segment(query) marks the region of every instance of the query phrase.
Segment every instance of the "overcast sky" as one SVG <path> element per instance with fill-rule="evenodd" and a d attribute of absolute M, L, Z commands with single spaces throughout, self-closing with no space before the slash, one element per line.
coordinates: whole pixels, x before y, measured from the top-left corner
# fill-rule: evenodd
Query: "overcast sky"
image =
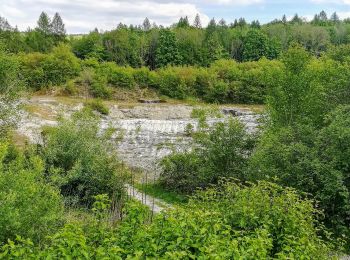
<path fill-rule="evenodd" d="M 17 25 L 21 31 L 30 27 L 34 28 L 39 15 L 43 10 L 52 16 L 56 12 L 60 13 L 66 25 L 68 33 L 83 33 L 88 32 L 96 27 L 105 30 L 109 30 L 115 27 L 120 22 L 127 24 L 141 24 L 145 17 L 158 24 L 169 25 L 175 22 L 182 16 L 188 16 L 191 22 L 198 12 L 201 17 L 203 26 L 207 23 L 210 18 L 214 17 L 218 20 L 223 18 L 228 22 L 232 22 L 235 18 L 244 17 L 249 21 L 257 19 L 263 23 L 279 18 L 285 13 L 289 18 L 296 13 L 309 19 L 316 13 L 325 10 L 329 15 L 335 11 L 339 14 L 341 18 L 350 17 L 350 0 L 186 0 L 181 0 L 177 1 L 173 0 L 0 0 L 0 16 L 5 17 L 9 21 L 12 26 Z"/>

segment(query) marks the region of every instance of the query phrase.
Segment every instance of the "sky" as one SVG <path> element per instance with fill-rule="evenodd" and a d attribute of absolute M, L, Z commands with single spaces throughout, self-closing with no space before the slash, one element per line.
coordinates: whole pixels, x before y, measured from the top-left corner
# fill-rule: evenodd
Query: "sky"
<path fill-rule="evenodd" d="M 17 25 L 20 30 L 26 30 L 28 27 L 35 28 L 37 19 L 43 10 L 51 16 L 56 12 L 60 13 L 66 26 L 67 32 L 71 34 L 78 33 L 86 33 L 96 28 L 104 30 L 110 30 L 116 27 L 120 23 L 140 25 L 146 16 L 153 22 L 167 26 L 177 22 L 180 17 L 185 16 L 189 17 L 191 23 L 198 12 L 204 27 L 212 17 L 217 20 L 224 19 L 229 23 L 232 22 L 237 18 L 244 17 L 247 21 L 258 20 L 262 23 L 268 22 L 276 18 L 281 18 L 284 13 L 289 19 L 296 13 L 307 19 L 312 19 L 313 15 L 323 10 L 330 14 L 336 11 L 341 18 L 350 17 L 350 0 L 177 0 L 179 1 L 171 0 L 0 0 L 0 16 L 6 18 L 12 26 Z"/>

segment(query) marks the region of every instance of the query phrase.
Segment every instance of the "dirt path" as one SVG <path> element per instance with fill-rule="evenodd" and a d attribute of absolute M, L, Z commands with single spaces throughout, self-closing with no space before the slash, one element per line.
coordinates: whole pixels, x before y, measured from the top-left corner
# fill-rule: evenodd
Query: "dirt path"
<path fill-rule="evenodd" d="M 129 196 L 139 201 L 143 204 L 147 206 L 155 213 L 159 213 L 164 210 L 171 208 L 172 206 L 161 200 L 146 194 L 138 190 L 132 186 L 130 185 L 126 185 L 128 196 Z"/>

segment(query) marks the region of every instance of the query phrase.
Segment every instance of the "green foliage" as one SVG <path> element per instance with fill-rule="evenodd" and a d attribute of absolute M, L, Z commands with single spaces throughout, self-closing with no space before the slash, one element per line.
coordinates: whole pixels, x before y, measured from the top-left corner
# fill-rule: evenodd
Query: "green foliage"
<path fill-rule="evenodd" d="M 156 51 L 156 55 L 155 57 L 156 63 L 156 67 L 164 67 L 168 65 L 180 65 L 181 63 L 182 58 L 180 55 L 177 44 L 175 34 L 171 31 L 167 29 L 164 29 L 160 31 L 159 40 L 159 45 Z"/>
<path fill-rule="evenodd" d="M 243 55 L 243 61 L 256 61 L 263 57 L 271 59 L 275 59 L 278 57 L 280 50 L 279 43 L 275 38 L 274 40 L 270 39 L 262 32 L 259 30 L 253 29 L 248 31 L 243 43 L 244 44 Z"/>
<path fill-rule="evenodd" d="M 183 204 L 188 201 L 187 197 L 181 194 L 174 192 L 166 190 L 159 184 L 157 183 L 153 183 L 155 184 L 138 184 L 137 183 L 136 188 L 144 192 L 148 195 L 158 198 L 167 203 L 172 205 L 175 204 L 179 205 Z"/>
<path fill-rule="evenodd" d="M 124 184 L 126 177 L 126 172 L 108 144 L 107 137 L 98 135 L 98 122 L 87 112 L 75 115 L 72 120 L 62 120 L 58 126 L 47 130 L 44 136 L 45 140 L 42 155 L 45 160 L 48 179 L 53 183 L 59 187 L 68 204 L 74 204 L 76 203 L 91 206 L 93 197 L 102 193 L 108 194 L 112 199 L 117 200 L 124 195 Z"/>
<path fill-rule="evenodd" d="M 157 75 L 154 71 L 150 71 L 148 68 L 144 67 L 136 69 L 134 69 L 133 72 L 132 71 L 134 79 L 138 87 L 143 88 L 151 87 L 155 87 L 157 83 L 158 79 L 157 80 Z"/>
<path fill-rule="evenodd" d="M 74 40 L 73 38 L 72 47 L 73 51 L 75 55 L 79 58 L 84 59 L 91 58 L 95 58 L 98 60 L 102 60 L 104 56 L 104 52 L 102 44 L 102 40 L 98 32 L 94 31 L 87 35 L 85 35 L 80 39 Z"/>
<path fill-rule="evenodd" d="M 77 76 L 80 70 L 80 65 L 79 61 L 72 53 L 69 47 L 65 45 L 59 45 L 57 48 L 56 46 L 43 62 L 43 71 L 45 72 L 45 76 L 48 83 L 54 85 L 60 85 L 64 83 L 69 79 L 71 79 L 76 76 Z"/>
<path fill-rule="evenodd" d="M 190 67 L 168 67 L 168 68 L 160 70 L 158 74 L 159 76 L 159 87 L 160 93 L 168 96 L 174 98 L 182 99 L 193 96 L 195 91 L 194 87 L 196 79 L 195 69 Z"/>
<path fill-rule="evenodd" d="M 348 171 L 346 167 L 348 163 L 348 157 L 339 157 L 339 153 L 346 156 L 347 150 L 343 148 L 349 143 L 346 130 L 348 126 L 347 118 L 349 113 L 347 106 L 336 108 L 337 104 L 349 104 L 349 97 L 346 93 L 348 87 L 346 83 L 347 73 L 346 65 L 324 58 L 322 62 L 312 60 L 307 52 L 299 47 L 295 47 L 284 54 L 282 60 L 285 68 L 276 70 L 273 74 L 268 97 L 268 105 L 270 121 L 250 162 L 251 169 L 247 172 L 250 180 L 267 179 L 274 179 L 279 183 L 311 194 L 318 202 L 325 215 L 325 223 L 338 237 L 348 237 L 349 231 L 349 187 L 347 179 Z"/>
<path fill-rule="evenodd" d="M 98 99 L 94 99 L 90 101 L 86 103 L 85 102 L 85 106 L 104 115 L 108 115 L 109 113 L 109 108 L 101 101 L 103 100 Z"/>
<path fill-rule="evenodd" d="M 180 154 L 175 153 L 163 159 L 162 164 L 163 169 L 160 178 L 160 184 L 168 189 L 184 193 L 192 193 L 198 187 L 206 187 L 211 184 L 216 184 L 221 177 L 232 177 L 241 179 L 245 179 L 245 172 L 247 167 L 248 159 L 254 145 L 253 137 L 246 133 L 243 125 L 237 121 L 232 120 L 227 123 L 218 123 L 209 129 L 205 128 L 199 132 L 194 134 L 194 138 L 195 143 L 191 152 Z"/>
<path fill-rule="evenodd" d="M 172 259 L 204 258 L 233 259 L 237 258 L 258 259 L 287 259 L 291 258 L 304 259 L 327 259 L 332 258 L 330 245 L 322 241 L 319 236 L 320 228 L 314 217 L 318 212 L 312 207 L 312 201 L 301 199 L 293 189 L 284 189 L 277 185 L 264 182 L 249 186 L 244 186 L 231 182 L 226 182 L 221 185 L 196 194 L 186 206 L 173 209 L 165 213 L 157 215 L 152 223 L 147 223 L 150 215 L 146 208 L 132 201 L 128 202 L 124 212 L 125 218 L 117 228 L 111 230 L 105 229 L 103 225 L 82 227 L 69 225 L 53 236 L 49 243 L 40 248 L 32 245 L 30 241 L 19 239 L 15 242 L 11 241 L 2 248 L 2 256 L 9 258 L 20 256 L 27 259 L 34 259 L 34 253 L 42 258 L 117 259 L 139 259 L 149 258 Z"/>
<path fill-rule="evenodd" d="M 31 156 L 27 158 L 22 154 L 16 151 L 5 143 L 0 143 L 0 196 L 1 203 L 0 212 L 0 243 L 4 243 L 9 239 L 15 239 L 17 235 L 31 239 L 37 242 L 43 239 L 60 225 L 62 220 L 63 208 L 62 200 L 58 190 L 44 181 L 43 174 L 44 166 L 42 160 L 36 156 Z"/>
<path fill-rule="evenodd" d="M 20 67 L 18 58 L 13 55 L 8 54 L 2 50 L 2 46 L 0 44 L 0 123 L 0 139 L 4 138 L 7 134 L 9 130 L 15 126 L 18 120 L 18 107 L 15 100 L 18 95 L 23 83 L 19 75 L 20 71 Z"/>
<path fill-rule="evenodd" d="M 312 113 L 307 117 L 309 109 L 312 105 L 312 102 L 318 98 L 316 98 L 317 94 L 311 86 L 310 80 L 311 80 L 307 72 L 307 66 L 310 61 L 310 56 L 302 47 L 295 47 L 286 52 L 282 58 L 284 69 L 270 70 L 271 76 L 267 75 L 272 79 L 268 81 L 270 85 L 267 103 L 271 119 L 274 124 L 282 126 L 291 125 L 296 122 L 303 120 L 303 121 L 311 119 Z"/>
<path fill-rule="evenodd" d="M 57 86 L 65 84 L 68 80 L 72 79 L 77 76 L 80 70 L 80 64 L 78 59 L 73 55 L 68 46 L 60 45 L 54 48 L 50 54 L 46 54 L 36 53 L 25 54 L 21 56 L 21 70 L 25 80 L 28 88 L 36 90 L 43 89 L 52 86 Z"/>

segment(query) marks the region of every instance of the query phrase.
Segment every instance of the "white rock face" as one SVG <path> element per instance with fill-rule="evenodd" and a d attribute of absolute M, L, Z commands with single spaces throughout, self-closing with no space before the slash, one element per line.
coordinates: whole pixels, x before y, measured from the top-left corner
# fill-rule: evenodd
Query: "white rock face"
<path fill-rule="evenodd" d="M 182 105 L 152 104 L 141 104 L 134 107 L 125 109 L 115 105 L 110 108 L 110 115 L 102 117 L 101 124 L 101 131 L 111 127 L 119 130 L 113 137 L 116 142 L 116 148 L 121 159 L 129 166 L 151 171 L 156 171 L 157 163 L 160 159 L 174 151 L 182 150 L 187 148 L 191 142 L 191 138 L 186 135 L 186 129 L 190 123 L 195 131 L 198 127 L 198 121 L 191 118 L 192 106 Z M 53 119 L 44 118 L 38 114 L 23 112 L 18 131 L 19 133 L 27 136 L 31 142 L 40 143 L 40 134 L 42 126 L 51 126 L 58 123 Z M 246 125 L 247 131 L 254 131 L 257 127 L 257 122 L 258 116 L 248 110 L 236 108 L 224 108 L 221 118 L 209 118 L 207 121 L 209 125 L 225 120 L 231 117 L 236 117 Z M 80 110 L 83 106 L 82 104 L 68 105 L 61 104 L 53 99 L 46 98 L 44 99 L 37 99 L 29 101 L 30 104 L 43 109 L 51 115 L 60 115 L 68 117 L 76 111 Z M 118 140 L 121 133 L 123 137 L 122 140 Z"/>

